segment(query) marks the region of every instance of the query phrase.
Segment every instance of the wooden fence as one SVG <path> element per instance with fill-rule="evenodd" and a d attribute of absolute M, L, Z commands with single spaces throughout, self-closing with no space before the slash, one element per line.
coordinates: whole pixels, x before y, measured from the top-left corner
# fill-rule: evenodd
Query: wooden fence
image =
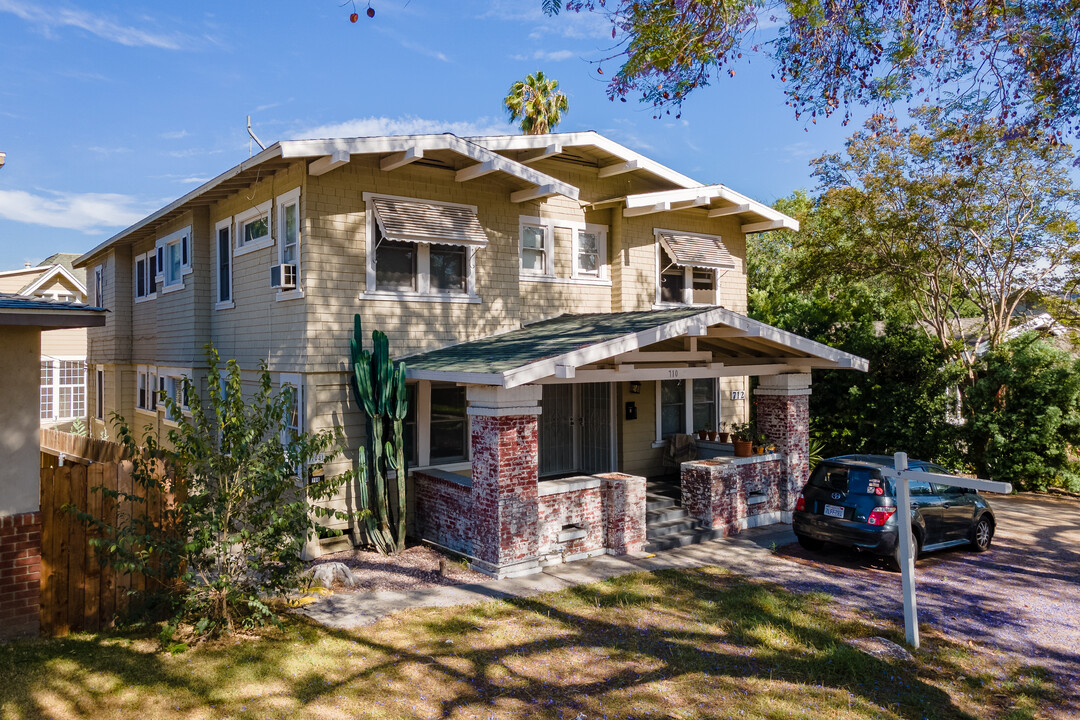
<path fill-rule="evenodd" d="M 76 630 L 95 631 L 108 626 L 117 614 L 127 608 L 130 591 L 145 589 L 149 580 L 141 574 L 118 573 L 101 565 L 89 542 L 94 532 L 64 507 L 72 506 L 114 525 L 131 517 L 146 514 L 154 524 L 160 527 L 166 505 L 175 501 L 172 495 L 155 491 L 143 502 L 105 496 L 98 487 L 139 495 L 145 494 L 132 477 L 132 462 L 67 463 L 58 467 L 42 467 L 41 472 L 42 553 L 41 558 L 41 629 L 43 634 L 61 636 Z"/>
<path fill-rule="evenodd" d="M 43 457 L 43 467 L 56 465 L 55 458 L 62 453 L 68 458 L 76 461 L 91 462 L 118 463 L 126 458 L 126 449 L 117 443 L 50 429 L 41 428 L 41 448 L 43 453 L 54 457 L 53 461 Z"/>

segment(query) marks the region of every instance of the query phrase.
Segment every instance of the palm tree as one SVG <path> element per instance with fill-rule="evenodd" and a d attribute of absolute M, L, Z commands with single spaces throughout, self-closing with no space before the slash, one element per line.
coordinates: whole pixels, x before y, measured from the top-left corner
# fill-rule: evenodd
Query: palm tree
<path fill-rule="evenodd" d="M 504 100 L 511 122 L 520 121 L 520 126 L 524 134 L 544 134 L 552 131 L 561 121 L 562 113 L 568 111 L 568 97 L 564 94 L 558 91 L 558 82 L 546 77 L 541 70 L 534 74 L 530 74 L 522 81 L 515 82 Z"/>

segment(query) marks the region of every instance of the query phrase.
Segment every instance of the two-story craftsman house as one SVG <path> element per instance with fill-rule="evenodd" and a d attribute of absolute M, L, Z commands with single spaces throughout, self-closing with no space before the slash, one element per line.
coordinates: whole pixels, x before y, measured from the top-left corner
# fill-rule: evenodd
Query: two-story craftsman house
<path fill-rule="evenodd" d="M 264 360 L 279 380 L 301 389 L 297 428 L 344 427 L 351 446 L 343 470 L 363 442 L 364 417 L 349 386 L 348 354 L 354 313 L 361 313 L 365 329 L 387 332 L 393 358 L 407 360 L 411 392 L 409 430 L 415 531 L 430 541 L 470 556 L 476 566 L 498 575 L 532 571 L 546 562 L 640 548 L 644 540 L 644 477 L 662 474 L 668 438 L 747 416 L 748 376 L 762 376 L 757 399 L 763 427 L 775 426 L 778 497 L 761 520 L 783 520 L 806 473 L 806 399 L 811 368 L 866 367 L 863 360 L 746 318 L 745 238 L 750 233 L 798 227 L 795 221 L 722 185 L 703 185 L 594 132 L 461 139 L 451 134 L 286 141 L 275 144 L 121 232 L 77 260 L 110 313 L 107 327 L 90 329 L 91 395 L 105 398 L 95 433 L 113 409 L 137 425 L 170 426 L 155 390 L 175 394 L 184 375 L 206 391 L 203 347 L 208 341 L 250 373 Z"/>

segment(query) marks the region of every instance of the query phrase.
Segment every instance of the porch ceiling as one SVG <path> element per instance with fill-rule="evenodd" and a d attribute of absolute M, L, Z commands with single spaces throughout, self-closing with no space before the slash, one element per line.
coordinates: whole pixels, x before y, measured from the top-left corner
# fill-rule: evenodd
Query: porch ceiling
<path fill-rule="evenodd" d="M 405 358 L 409 378 L 513 387 L 528 383 L 587 382 L 760 375 L 810 371 L 815 368 L 843 368 L 867 371 L 868 361 L 719 307 L 694 307 L 650 311 L 595 314 L 567 314 L 508 332 Z"/>

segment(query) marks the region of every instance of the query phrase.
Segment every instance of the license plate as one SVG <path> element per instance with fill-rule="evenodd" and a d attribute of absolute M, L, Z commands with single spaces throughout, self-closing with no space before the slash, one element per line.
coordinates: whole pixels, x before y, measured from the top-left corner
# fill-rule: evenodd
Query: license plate
<path fill-rule="evenodd" d="M 838 506 L 826 504 L 824 507 L 824 515 L 829 517 L 840 518 L 844 518 L 845 512 L 845 508 L 842 506 Z"/>

